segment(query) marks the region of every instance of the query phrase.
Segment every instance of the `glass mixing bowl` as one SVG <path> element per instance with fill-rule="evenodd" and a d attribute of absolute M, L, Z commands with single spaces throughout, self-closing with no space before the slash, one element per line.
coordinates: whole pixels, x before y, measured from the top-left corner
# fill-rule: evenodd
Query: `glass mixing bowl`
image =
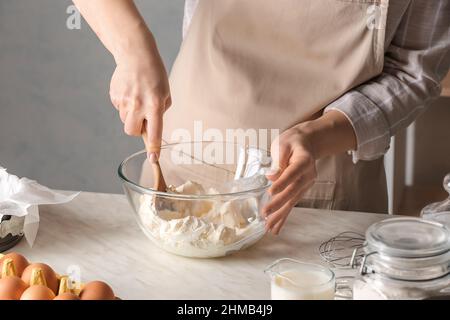
<path fill-rule="evenodd" d="M 266 171 L 270 169 L 271 161 L 268 151 L 243 146 L 237 143 L 204 141 L 172 144 L 167 144 L 162 147 L 159 161 L 169 192 L 158 192 L 153 188 L 155 179 L 151 165 L 147 159 L 145 150 L 135 153 L 124 160 L 118 170 L 126 196 L 134 211 L 138 224 L 146 235 L 157 245 L 167 251 L 175 254 L 189 257 L 206 258 L 225 256 L 250 246 L 262 238 L 265 232 L 265 223 L 260 214 L 269 197 L 267 193 L 270 183 L 265 177 Z"/>

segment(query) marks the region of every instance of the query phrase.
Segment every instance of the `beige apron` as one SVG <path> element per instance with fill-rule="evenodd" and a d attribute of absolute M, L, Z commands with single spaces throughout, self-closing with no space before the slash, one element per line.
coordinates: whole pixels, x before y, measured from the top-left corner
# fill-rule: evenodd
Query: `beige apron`
<path fill-rule="evenodd" d="M 181 128 L 194 132 L 194 122 L 201 121 L 203 131 L 212 128 L 223 131 L 224 138 L 226 129 L 278 129 L 282 131 L 306 120 L 352 88 L 380 74 L 383 69 L 385 25 L 388 4 L 388 0 L 200 0 L 172 71 L 170 79 L 173 105 L 166 113 L 164 121 L 164 140 L 174 142 L 179 139 L 173 133 Z M 308 191 L 299 205 L 321 208 L 378 212 L 386 212 L 387 204 L 385 173 L 382 160 L 353 164 L 350 154 L 344 153 L 317 161 L 318 175 L 315 185 Z M 375 28 L 371 27 L 374 12 L 378 14 Z"/>

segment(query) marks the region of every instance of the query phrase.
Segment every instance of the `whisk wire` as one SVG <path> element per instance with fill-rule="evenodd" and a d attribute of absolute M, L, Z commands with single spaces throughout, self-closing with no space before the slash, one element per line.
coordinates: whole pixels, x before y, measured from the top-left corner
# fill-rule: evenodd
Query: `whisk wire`
<path fill-rule="evenodd" d="M 345 231 L 321 243 L 319 247 L 319 253 L 321 258 L 335 268 L 351 268 L 359 265 L 364 254 L 361 249 L 363 248 L 365 239 L 364 235 L 353 231 Z"/>

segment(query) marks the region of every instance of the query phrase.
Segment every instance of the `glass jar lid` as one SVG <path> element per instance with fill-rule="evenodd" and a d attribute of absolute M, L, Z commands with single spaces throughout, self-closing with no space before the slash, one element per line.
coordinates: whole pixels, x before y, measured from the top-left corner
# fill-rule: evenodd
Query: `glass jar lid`
<path fill-rule="evenodd" d="M 363 266 L 373 273 L 383 275 L 395 279 L 411 281 L 418 281 L 436 279 L 448 275 L 450 271 L 450 230 L 441 224 L 432 221 L 428 221 L 418 218 L 393 218 L 373 224 L 366 232 L 366 245 L 365 249 L 367 260 Z"/>
<path fill-rule="evenodd" d="M 393 257 L 406 258 L 423 258 L 440 255 L 450 250 L 450 230 L 441 224 L 417 218 L 392 218 L 373 224 L 366 232 L 366 238 L 367 244 L 371 251 L 375 251 L 381 254 Z"/>

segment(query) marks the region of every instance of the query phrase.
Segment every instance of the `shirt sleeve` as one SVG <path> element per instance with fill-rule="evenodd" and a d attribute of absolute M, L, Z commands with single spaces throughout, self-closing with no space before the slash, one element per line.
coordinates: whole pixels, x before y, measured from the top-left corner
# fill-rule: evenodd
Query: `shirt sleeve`
<path fill-rule="evenodd" d="M 413 0 L 405 13 L 385 54 L 385 61 L 382 74 L 350 91 L 326 107 L 324 112 L 335 110 L 342 112 L 350 121 L 354 129 L 357 139 L 357 149 L 352 151 L 354 163 L 360 160 L 372 160 L 384 155 L 389 148 L 391 136 L 395 135 L 399 130 L 408 126 L 425 108 L 431 101 L 439 96 L 441 91 L 441 82 L 450 68 L 450 0 Z"/>

